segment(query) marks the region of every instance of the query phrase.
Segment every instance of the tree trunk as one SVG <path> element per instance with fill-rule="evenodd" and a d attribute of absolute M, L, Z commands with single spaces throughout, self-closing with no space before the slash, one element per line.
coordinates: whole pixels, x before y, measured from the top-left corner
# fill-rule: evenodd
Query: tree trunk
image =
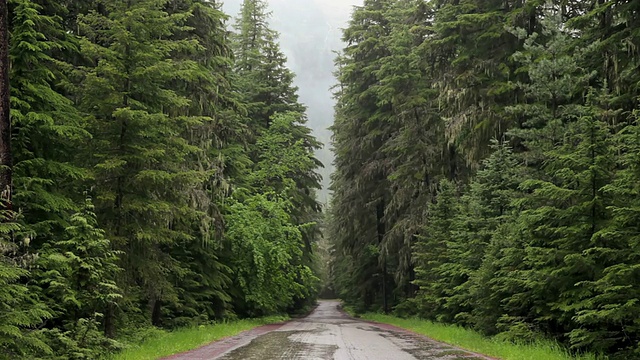
<path fill-rule="evenodd" d="M 0 0 L 0 186 L 2 201 L 5 206 L 10 209 L 11 200 L 12 178 L 12 165 L 13 160 L 11 148 L 11 133 L 9 71 L 9 47 L 8 38 L 9 34 L 8 13 L 8 0 Z"/>
<path fill-rule="evenodd" d="M 161 311 L 162 307 L 161 300 L 157 299 L 153 301 L 152 312 L 152 325 L 159 327 L 161 326 Z"/>
<path fill-rule="evenodd" d="M 104 328 L 104 335 L 108 338 L 112 339 L 115 338 L 115 309 L 114 311 L 115 306 L 113 303 L 109 303 L 107 307 L 107 310 L 105 315 Z"/>
<path fill-rule="evenodd" d="M 388 309 L 387 270 L 387 263 L 386 254 L 384 254 L 384 250 L 381 248 L 384 237 L 386 231 L 384 222 L 385 208 L 386 207 L 384 199 L 378 203 L 376 221 L 377 219 L 377 229 L 378 245 L 383 253 L 382 254 L 382 273 L 381 280 L 383 303 L 383 309 L 385 313 L 388 313 Z"/>

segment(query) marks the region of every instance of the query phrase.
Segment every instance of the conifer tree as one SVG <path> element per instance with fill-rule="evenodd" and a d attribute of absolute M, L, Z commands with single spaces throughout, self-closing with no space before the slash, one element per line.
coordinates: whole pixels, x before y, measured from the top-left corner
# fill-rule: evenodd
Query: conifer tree
<path fill-rule="evenodd" d="M 577 348 L 587 348 L 606 353 L 617 352 L 617 358 L 634 358 L 638 353 L 637 340 L 639 336 L 637 321 L 638 307 L 635 300 L 638 296 L 635 284 L 638 278 L 638 245 L 637 240 L 638 192 L 638 173 L 639 137 L 638 125 L 634 123 L 626 126 L 615 135 L 615 151 L 621 155 L 617 162 L 618 171 L 612 182 L 602 188 L 603 195 L 609 197 L 613 203 L 606 209 L 611 211 L 611 221 L 594 233 L 590 243 L 591 247 L 583 256 L 590 266 L 595 266 L 597 270 L 595 278 L 578 284 L 588 291 L 589 296 L 582 299 L 575 306 L 577 313 L 575 319 L 580 326 L 572 329 L 569 335 L 572 344 Z M 609 120 L 618 114 L 612 111 L 601 112 L 600 116 Z"/>
<path fill-rule="evenodd" d="M 107 309 L 115 304 L 122 296 L 115 282 L 117 273 L 121 270 L 117 265 L 118 253 L 111 249 L 110 241 L 105 238 L 104 231 L 98 228 L 91 200 L 86 199 L 83 211 L 71 215 L 69 220 L 70 224 L 65 230 L 65 239 L 46 244 L 42 247 L 40 256 L 37 261 L 38 268 L 34 272 L 33 276 L 38 285 L 33 287 L 42 294 L 41 300 L 45 301 L 53 313 L 56 327 L 44 333 L 56 350 L 55 354 L 61 358 L 90 358 L 114 349 L 116 344 L 104 339 L 101 325 Z"/>
<path fill-rule="evenodd" d="M 435 202 L 429 207 L 428 222 L 421 231 L 413 248 L 413 257 L 416 268 L 416 278 L 414 282 L 419 288 L 416 298 L 420 316 L 433 320 L 442 319 L 442 315 L 445 311 L 443 302 L 447 295 L 448 284 L 455 280 L 445 272 L 446 265 L 452 262 L 451 250 L 448 246 L 453 236 L 454 228 L 454 220 L 460 208 L 455 184 L 445 179 L 440 182 Z"/>
<path fill-rule="evenodd" d="M 55 14 L 47 14 L 44 6 L 32 1 L 14 0 L 13 4 L 12 43 L 10 50 L 12 61 L 11 75 L 12 83 L 12 121 L 14 129 L 15 184 L 16 188 L 15 205 L 24 213 L 25 231 L 33 241 L 31 245 L 37 249 L 49 238 L 61 236 L 70 215 L 79 208 L 78 185 L 89 176 L 73 152 L 91 137 L 78 111 L 70 100 L 65 97 L 57 86 L 67 81 L 65 74 L 68 64 L 52 55 L 61 49 L 73 46 L 74 41 L 61 26 L 61 18 Z"/>
<path fill-rule="evenodd" d="M 380 105 L 390 104 L 393 110 L 390 119 L 394 127 L 382 150 L 390 169 L 388 176 L 390 192 L 385 212 L 385 218 L 389 226 L 382 246 L 388 254 L 396 259 L 397 266 L 394 272 L 397 287 L 401 287 L 407 295 L 412 295 L 414 288 L 409 282 L 414 278 L 411 256 L 411 246 L 420 227 L 425 219 L 424 204 L 432 202 L 439 181 L 444 175 L 448 159 L 441 157 L 447 145 L 445 141 L 443 120 L 436 111 L 436 94 L 432 89 L 433 75 L 429 69 L 421 66 L 421 54 L 419 47 L 431 34 L 430 27 L 431 23 L 430 18 L 433 14 L 431 6 L 424 2 L 411 0 L 393 2 L 384 15 L 392 26 L 388 37 L 384 38 L 385 45 L 389 50 L 389 55 L 381 60 L 381 67 L 376 73 L 381 86 L 376 87 Z"/>
<path fill-rule="evenodd" d="M 596 3 L 439 1 L 398 1 L 367 1 L 353 13 L 350 26 L 345 32 L 346 47 L 337 62 L 339 83 L 333 132 L 337 167 L 332 179 L 333 198 L 328 231 L 334 242 L 334 281 L 343 299 L 358 310 L 386 308 L 385 278 L 390 268 L 396 275 L 394 286 L 402 286 L 412 275 L 407 259 L 415 266 L 416 293 L 409 288 L 391 302 L 398 314 L 417 313 L 431 319 L 474 327 L 485 334 L 526 341 L 550 336 L 577 350 L 591 350 L 623 359 L 637 357 L 637 309 L 633 287 L 637 280 L 636 222 L 637 145 L 637 59 L 638 22 L 636 2 L 600 1 Z M 500 145 L 492 148 L 491 137 L 500 138 Z"/>
<path fill-rule="evenodd" d="M 524 261 L 528 268 L 523 275 L 527 277 L 528 300 L 531 305 L 531 321 L 535 321 L 546 331 L 559 334 L 573 327 L 576 308 L 581 301 L 590 296 L 590 291 L 585 288 L 584 282 L 594 280 L 602 270 L 588 254 L 594 246 L 594 235 L 603 228 L 610 218 L 608 207 L 611 201 L 602 189 L 611 181 L 613 166 L 609 125 L 602 121 L 594 110 L 583 108 L 577 119 L 565 127 L 564 141 L 560 147 L 545 152 L 546 158 L 543 170 L 550 180 L 531 179 L 524 182 L 522 187 L 532 193 L 526 210 L 519 221 L 523 222 L 528 230 L 527 251 Z"/>
<path fill-rule="evenodd" d="M 455 193 L 445 182 L 443 192 L 444 198 L 438 200 L 433 210 L 436 222 L 425 230 L 425 237 L 434 232 L 434 239 L 427 238 L 420 249 L 416 249 L 416 259 L 426 258 L 433 262 L 430 275 L 422 268 L 416 282 L 427 288 L 426 297 L 434 307 L 435 317 L 441 321 L 470 325 L 473 321 L 474 300 L 472 296 L 474 289 L 482 285 L 478 272 L 482 265 L 488 245 L 494 232 L 507 219 L 510 212 L 510 202 L 518 185 L 516 160 L 508 147 L 504 145 L 495 145 L 496 150 L 484 163 L 465 195 L 461 197 L 459 206 L 454 205 Z M 430 249 L 435 253 L 429 255 Z"/>
<path fill-rule="evenodd" d="M 91 130 L 96 136 L 89 148 L 96 173 L 96 205 L 100 220 L 116 248 L 124 252 L 122 265 L 126 275 L 119 280 L 126 294 L 141 294 L 128 299 L 130 305 L 147 307 L 150 321 L 157 326 L 161 322 L 163 304 L 178 302 L 176 288 L 170 277 L 182 273 L 181 266 L 173 259 L 170 250 L 174 244 L 192 238 L 191 224 L 199 215 L 199 210 L 190 206 L 189 191 L 207 179 L 207 174 L 194 164 L 186 167 L 184 161 L 199 150 L 183 137 L 184 129 L 202 125 L 202 117 L 183 115 L 183 111 L 189 107 L 190 101 L 171 86 L 174 82 L 192 77 L 197 66 L 190 59 L 172 58 L 172 54 L 193 51 L 195 44 L 187 39 L 172 39 L 173 34 L 180 29 L 189 16 L 189 12 L 170 14 L 163 10 L 168 1 L 151 0 L 132 3 L 112 2 L 103 5 L 107 15 L 93 12 L 81 17 L 80 24 L 83 35 L 82 50 L 92 61 L 92 66 L 86 68 L 86 76 L 82 86 L 84 96 L 82 100 L 83 108 L 91 114 Z M 114 336 L 113 314 L 108 311 L 106 329 L 108 335 Z"/>
<path fill-rule="evenodd" d="M 0 185 L 3 202 L 10 202 L 10 197 L 12 184 L 11 173 L 12 168 L 11 135 L 10 105 L 9 60 L 9 25 L 8 2 L 3 0 L 0 6 L 0 167 Z"/>
<path fill-rule="evenodd" d="M 252 130 L 259 135 L 262 130 L 269 127 L 271 118 L 276 112 L 283 113 L 290 111 L 303 112 L 305 108 L 298 102 L 297 89 L 293 84 L 294 75 L 286 66 L 286 58 L 281 51 L 278 42 L 278 33 L 269 28 L 268 23 L 270 15 L 267 3 L 263 0 L 245 0 L 242 5 L 240 14 L 236 21 L 233 46 L 236 60 L 235 69 L 237 76 L 238 86 L 246 103 Z"/>
<path fill-rule="evenodd" d="M 253 162 L 250 175 L 243 179 L 247 188 L 259 193 L 274 191 L 279 196 L 289 194 L 292 204 L 287 210 L 291 217 L 292 224 L 299 227 L 302 234 L 303 252 L 298 262 L 310 268 L 314 260 L 312 253 L 315 242 L 320 235 L 317 223 L 321 209 L 316 197 L 316 190 L 320 188 L 321 177 L 314 171 L 323 164 L 313 156 L 313 152 L 322 146 L 311 134 L 311 130 L 306 125 L 305 107 L 298 102 L 297 88 L 293 84 L 294 75 L 286 66 L 286 58 L 280 49 L 278 42 L 278 34 L 268 27 L 269 15 L 266 2 L 262 0 L 245 0 L 235 26 L 236 32 L 233 36 L 233 47 L 236 60 L 234 71 L 234 79 L 242 99 L 247 105 L 247 123 L 252 136 L 249 140 L 250 158 Z M 309 296 L 301 295 L 296 298 L 294 307 L 303 307 Z M 287 146 L 292 148 L 291 152 L 282 152 Z M 299 158 L 295 162 L 292 153 Z M 267 160 L 281 164 L 276 166 Z M 298 279 L 304 284 L 306 279 Z"/>
<path fill-rule="evenodd" d="M 22 260 L 27 261 L 31 259 L 18 257 L 18 245 L 11 239 L 11 234 L 21 230 L 20 224 L 15 221 L 16 214 L 12 211 L 3 209 L 0 213 L 0 337 L 0 359 L 7 360 L 18 358 L 26 358 L 51 354 L 52 350 L 49 344 L 43 342 L 41 338 L 35 334 L 34 328 L 53 316 L 45 304 L 39 301 L 38 294 L 34 294 L 22 281 L 30 274 L 25 268 L 18 263 Z"/>
<path fill-rule="evenodd" d="M 348 28 L 344 30 L 343 39 L 348 45 L 337 61 L 340 87 L 337 93 L 336 118 L 333 126 L 336 170 L 333 180 L 334 200 L 332 204 L 333 218 L 337 220 L 334 228 L 338 250 L 351 254 L 360 267 L 370 265 L 368 253 L 372 252 L 380 257 L 376 268 L 359 273 L 363 274 L 376 273 L 375 281 L 355 277 L 351 280 L 359 287 L 368 283 L 370 287 L 358 292 L 367 295 L 359 300 L 365 308 L 380 303 L 385 311 L 389 310 L 388 301 L 391 288 L 388 272 L 387 254 L 381 247 L 388 229 L 385 220 L 385 211 L 389 197 L 387 177 L 389 172 L 387 159 L 382 149 L 394 126 L 389 120 L 393 105 L 388 102 L 381 103 L 378 94 L 379 80 L 376 75 L 382 64 L 381 60 L 390 55 L 385 42 L 391 27 L 385 16 L 390 1 L 365 1 L 363 7 L 357 7 Z"/>

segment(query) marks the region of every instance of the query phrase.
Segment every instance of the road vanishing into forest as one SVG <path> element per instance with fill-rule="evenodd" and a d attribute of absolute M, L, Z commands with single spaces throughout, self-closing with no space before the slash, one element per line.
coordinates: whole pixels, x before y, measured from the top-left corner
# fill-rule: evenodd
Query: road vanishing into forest
<path fill-rule="evenodd" d="M 389 325 L 372 323 L 352 318 L 339 310 L 340 303 L 336 301 L 320 301 L 318 306 L 309 316 L 282 324 L 264 326 L 211 344 L 193 351 L 165 358 L 165 360 L 278 360 L 407 360 L 426 359 L 449 360 L 489 360 L 490 358 L 468 352 Z"/>

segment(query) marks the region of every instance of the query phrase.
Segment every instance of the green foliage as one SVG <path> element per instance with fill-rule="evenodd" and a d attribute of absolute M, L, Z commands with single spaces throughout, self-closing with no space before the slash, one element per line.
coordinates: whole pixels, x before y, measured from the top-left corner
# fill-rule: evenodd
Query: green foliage
<path fill-rule="evenodd" d="M 336 118 L 333 126 L 336 170 L 332 178 L 333 200 L 327 228 L 333 243 L 333 280 L 338 292 L 349 306 L 360 312 L 393 306 L 396 313 L 465 326 L 506 341 L 536 341 L 550 337 L 574 351 L 591 351 L 622 359 L 638 357 L 637 294 L 637 235 L 638 129 L 637 49 L 639 42 L 637 4 L 615 1 L 586 3 L 477 1 L 371 0 L 356 8 L 344 33 L 345 47 L 337 59 Z"/>
<path fill-rule="evenodd" d="M 116 275 L 121 269 L 117 266 L 118 253 L 111 249 L 111 243 L 105 238 L 104 231 L 98 228 L 91 200 L 86 200 L 84 212 L 73 214 L 70 219 L 70 225 L 65 229 L 66 239 L 44 245 L 41 250 L 33 276 L 38 286 L 33 288 L 41 294 L 60 325 L 53 329 L 49 329 L 42 331 L 56 350 L 56 355 L 61 359 L 90 359 L 115 348 L 118 344 L 105 338 L 101 326 L 107 308 L 116 304 L 122 296 L 115 282 Z"/>
<path fill-rule="evenodd" d="M 131 341 L 135 345 L 108 358 L 115 360 L 153 360 L 191 350 L 210 343 L 227 337 L 234 336 L 242 332 L 262 325 L 281 322 L 288 319 L 284 316 L 271 316 L 257 319 L 248 319 L 205 325 L 180 329 L 171 332 L 156 330 L 146 333 L 146 337 Z"/>
<path fill-rule="evenodd" d="M 277 42 L 278 34 L 268 27 L 268 19 L 270 15 L 267 10 L 267 2 L 263 0 L 243 0 L 241 11 L 235 25 L 236 32 L 233 37 L 233 47 L 236 60 L 235 67 L 236 79 L 236 87 L 240 90 L 243 100 L 246 104 L 250 121 L 251 129 L 258 134 L 271 125 L 271 117 L 277 113 L 284 113 L 290 111 L 303 112 L 304 108 L 298 101 L 297 90 L 293 85 L 294 74 L 286 67 L 286 59 Z"/>
<path fill-rule="evenodd" d="M 313 276 L 309 268 L 299 263 L 302 252 L 302 235 L 299 227 L 292 224 L 287 209 L 289 202 L 281 196 L 268 193 L 246 197 L 242 202 L 231 200 L 229 208 L 227 237 L 232 251 L 236 255 L 232 267 L 234 275 L 234 283 L 238 284 L 243 296 L 237 300 L 245 303 L 237 306 L 242 312 L 252 316 L 281 312 L 291 305 L 295 296 L 303 296 L 307 290 L 305 286 Z M 235 196 L 242 197 L 241 193 Z"/>
<path fill-rule="evenodd" d="M 52 352 L 50 345 L 44 342 L 35 332 L 35 328 L 45 320 L 52 317 L 50 310 L 32 294 L 26 286 L 20 281 L 30 274 L 25 268 L 24 263 L 31 260 L 26 257 L 16 257 L 18 244 L 14 243 L 11 234 L 22 229 L 15 220 L 16 214 L 10 210 L 2 209 L 0 213 L 0 317 L 0 359 L 10 359 L 51 354 Z"/>
<path fill-rule="evenodd" d="M 319 234 L 317 223 L 321 209 L 314 196 L 321 180 L 315 171 L 321 165 L 312 153 L 321 146 L 312 135 L 292 82 L 294 77 L 277 42 L 277 34 L 266 27 L 266 4 L 258 2 L 254 14 L 260 22 L 259 41 L 241 53 L 234 40 L 251 33 L 228 34 L 219 2 L 200 0 L 86 1 L 10 0 L 11 117 L 13 128 L 14 212 L 7 210 L 0 222 L 0 348 L 3 358 L 95 359 L 140 340 L 131 334 L 147 332 L 153 326 L 172 328 L 199 325 L 240 316 L 298 311 L 312 303 L 319 289 L 317 257 L 313 254 Z M 255 27 L 251 16 L 245 16 L 244 29 Z M 248 248 L 256 255 L 256 262 L 246 257 Z"/>
<path fill-rule="evenodd" d="M 430 338 L 460 347 L 471 351 L 506 360 L 533 360 L 537 359 L 554 360 L 594 360 L 599 358 L 591 354 L 573 355 L 556 342 L 546 339 L 525 343 L 516 343 L 493 338 L 488 338 L 477 332 L 458 326 L 432 322 L 415 318 L 404 319 L 382 314 L 368 313 L 361 315 L 363 319 L 395 325 L 426 336 Z"/>

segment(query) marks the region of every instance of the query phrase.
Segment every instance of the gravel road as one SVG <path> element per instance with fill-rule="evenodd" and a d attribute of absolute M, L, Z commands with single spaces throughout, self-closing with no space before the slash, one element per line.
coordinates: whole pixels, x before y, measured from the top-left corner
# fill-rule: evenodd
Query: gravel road
<path fill-rule="evenodd" d="M 446 360 L 491 360 L 481 355 L 473 354 L 404 330 L 389 325 L 375 324 L 351 318 L 339 310 L 339 301 L 321 301 L 318 306 L 309 316 L 283 324 L 266 326 L 217 342 L 196 350 L 166 358 L 165 360 L 276 360 L 408 360 L 423 359 Z"/>

